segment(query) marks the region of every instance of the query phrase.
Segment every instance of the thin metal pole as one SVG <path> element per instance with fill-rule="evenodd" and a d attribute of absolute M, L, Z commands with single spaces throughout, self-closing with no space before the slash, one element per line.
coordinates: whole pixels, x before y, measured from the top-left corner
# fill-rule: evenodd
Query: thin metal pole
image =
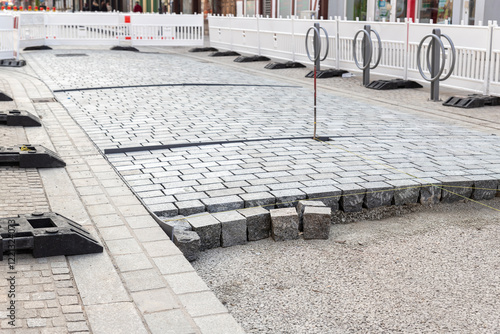
<path fill-rule="evenodd" d="M 371 57 L 369 56 L 373 53 L 369 50 L 370 46 L 370 42 L 369 39 L 365 34 L 363 37 L 362 49 L 363 47 L 362 53 L 363 51 L 363 67 L 367 67 L 363 70 L 363 84 L 366 88 L 370 83 L 370 67 L 369 63 L 371 62 Z M 368 33 L 368 36 L 371 36 L 371 26 L 369 25 L 365 25 L 364 28 Z"/>
<path fill-rule="evenodd" d="M 321 57 L 319 53 L 320 51 L 318 49 L 320 45 L 320 38 L 319 34 L 320 30 L 320 24 L 315 22 L 314 26 L 315 26 L 313 43 L 315 60 L 314 69 L 314 130 L 313 139 L 316 139 L 317 119 L 317 87 L 316 83 L 317 79 L 317 72 L 320 68 L 320 59 Z"/>
<path fill-rule="evenodd" d="M 432 51 L 431 54 L 431 62 L 430 66 L 431 72 L 431 77 L 434 77 L 438 75 L 440 68 L 440 55 L 441 49 L 438 41 L 433 38 L 431 42 Z M 430 93 L 431 93 L 430 99 L 435 102 L 439 101 L 439 78 L 431 83 L 431 89 Z M 433 29 L 433 34 L 441 38 L 441 29 Z"/>

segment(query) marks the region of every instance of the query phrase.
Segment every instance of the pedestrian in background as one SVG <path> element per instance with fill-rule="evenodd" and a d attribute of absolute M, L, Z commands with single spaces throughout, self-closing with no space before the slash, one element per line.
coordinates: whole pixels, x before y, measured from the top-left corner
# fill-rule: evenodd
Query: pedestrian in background
<path fill-rule="evenodd" d="M 91 11 L 93 12 L 97 12 L 100 11 L 99 5 L 97 1 L 98 0 L 93 0 L 91 7 Z"/>
<path fill-rule="evenodd" d="M 103 12 L 107 12 L 108 10 L 106 4 L 106 2 L 107 1 L 103 0 L 100 5 L 100 11 Z"/>
<path fill-rule="evenodd" d="M 142 13 L 143 11 L 142 7 L 139 3 L 139 1 L 136 1 L 135 5 L 133 9 L 133 12 L 137 12 Z"/>

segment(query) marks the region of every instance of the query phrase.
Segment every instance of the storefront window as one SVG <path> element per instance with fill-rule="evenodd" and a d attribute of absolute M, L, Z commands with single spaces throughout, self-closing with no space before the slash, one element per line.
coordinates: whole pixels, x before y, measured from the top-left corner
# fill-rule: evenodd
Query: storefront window
<path fill-rule="evenodd" d="M 279 3 L 279 15 L 286 19 L 287 16 L 291 16 L 291 1 L 293 0 L 280 0 Z"/>
<path fill-rule="evenodd" d="M 468 24 L 471 25 L 475 25 L 475 14 L 476 0 L 469 0 L 469 13 Z"/>
<path fill-rule="evenodd" d="M 306 11 L 309 10 L 309 0 L 297 0 L 296 5 L 297 3 L 296 14 L 296 15 L 300 15 L 302 11 Z"/>
<path fill-rule="evenodd" d="M 397 0 L 396 9 L 396 20 L 399 19 L 403 22 L 406 17 L 407 13 L 407 0 Z"/>
<path fill-rule="evenodd" d="M 420 7 L 420 22 L 425 23 L 429 23 L 431 19 L 435 23 L 444 23 L 447 21 L 451 23 L 452 16 L 453 4 L 452 0 L 422 0 Z"/>
<path fill-rule="evenodd" d="M 367 0 L 347 0 L 346 4 L 347 14 L 347 19 L 350 20 L 356 20 L 357 17 L 358 19 L 362 21 L 366 21 L 367 17 Z"/>
<path fill-rule="evenodd" d="M 252 16 L 255 15 L 255 0 L 247 0 L 246 3 L 246 15 Z"/>

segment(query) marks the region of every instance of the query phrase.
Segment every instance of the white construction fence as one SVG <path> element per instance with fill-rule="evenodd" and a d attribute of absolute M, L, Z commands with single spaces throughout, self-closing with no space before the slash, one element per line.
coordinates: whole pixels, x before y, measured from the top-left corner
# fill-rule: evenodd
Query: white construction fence
<path fill-rule="evenodd" d="M 424 82 L 417 68 L 417 49 L 422 39 L 436 28 L 451 38 L 456 48 L 456 65 L 452 74 L 448 80 L 441 82 L 441 85 L 488 95 L 500 95 L 500 29 L 495 22 L 485 26 L 436 25 L 405 22 L 372 22 L 346 21 L 338 18 L 329 20 L 317 20 L 289 18 L 239 17 L 229 16 L 208 16 L 209 24 L 210 46 L 240 52 L 266 56 L 286 61 L 297 61 L 312 65 L 306 54 L 305 39 L 307 30 L 317 22 L 328 32 L 329 52 L 325 61 L 321 63 L 321 67 L 342 69 L 355 72 L 360 72 L 353 59 L 353 40 L 356 33 L 367 25 L 378 32 L 381 38 L 382 54 L 380 64 L 372 73 L 393 78 L 399 78 Z M 451 47 L 443 37 L 446 53 L 447 63 L 444 74 L 448 73 L 451 60 Z M 421 66 L 426 66 L 427 47 L 431 39 L 427 39 L 422 48 L 421 57 Z M 377 39 L 372 34 L 373 49 L 373 63 L 380 52 Z M 361 60 L 361 39 L 364 34 L 359 34 L 357 55 Z M 326 37 L 322 34 L 322 47 L 324 52 L 326 45 Z"/>
<path fill-rule="evenodd" d="M 203 15 L 147 14 L 86 12 L 74 13 L 42 12 L 5 12 L 0 15 L 0 59 L 6 59 L 17 58 L 22 48 L 34 46 L 69 45 L 84 45 L 89 46 L 98 45 L 157 46 L 202 46 L 204 37 L 204 26 Z"/>

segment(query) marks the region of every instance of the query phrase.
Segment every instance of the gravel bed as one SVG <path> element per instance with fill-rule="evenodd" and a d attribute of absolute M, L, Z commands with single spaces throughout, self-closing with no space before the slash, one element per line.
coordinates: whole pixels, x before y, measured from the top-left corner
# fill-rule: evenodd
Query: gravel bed
<path fill-rule="evenodd" d="M 380 220 L 362 220 L 355 223 L 334 225 L 329 240 L 276 242 L 267 239 L 241 246 L 215 249 L 202 253 L 200 259 L 193 263 L 197 271 L 248 333 L 310 333 L 444 332 L 491 333 L 500 331 L 500 242 L 500 198 L 484 202 L 496 210 L 470 202 L 409 209 L 415 212 Z"/>

